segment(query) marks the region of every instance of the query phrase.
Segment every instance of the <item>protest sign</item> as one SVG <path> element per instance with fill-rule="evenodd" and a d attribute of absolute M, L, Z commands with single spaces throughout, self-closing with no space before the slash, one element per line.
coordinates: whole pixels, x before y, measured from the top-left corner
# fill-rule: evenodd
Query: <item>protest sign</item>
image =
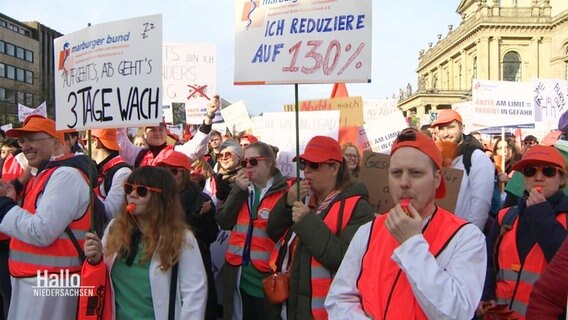
<path fill-rule="evenodd" d="M 39 115 L 47 118 L 47 111 L 46 102 L 44 101 L 36 108 L 32 108 L 19 103 L 18 104 L 18 121 L 23 122 L 27 116 L 32 115 Z"/>
<path fill-rule="evenodd" d="M 365 123 L 371 122 L 375 120 L 379 120 L 383 117 L 389 116 L 396 113 L 401 113 L 402 116 L 402 111 L 397 107 L 398 101 L 394 99 L 365 99 L 363 103 L 363 114 Z"/>
<path fill-rule="evenodd" d="M 0 129 L 4 131 L 11 130 L 13 127 L 12 123 L 7 124 L 2 126 L 0 126 Z"/>
<path fill-rule="evenodd" d="M 279 147 L 277 166 L 284 176 L 296 176 L 295 164 L 292 161 L 296 154 L 295 114 L 291 112 L 272 112 L 270 113 L 264 113 L 259 127 L 254 129 L 255 135 L 260 131 L 263 142 Z M 328 136 L 338 140 L 339 120 L 339 112 L 335 110 L 331 111 L 321 111 L 307 112 L 300 114 L 299 124 L 300 152 L 303 152 L 305 146 L 310 139 L 317 135 Z"/>
<path fill-rule="evenodd" d="M 472 121 L 474 127 L 495 127 L 514 126 L 531 124 L 534 125 L 535 119 L 535 115 L 534 100 L 532 92 L 532 85 L 529 83 L 524 83 L 508 81 L 473 80 L 472 96 L 473 112 L 475 117 Z"/>
<path fill-rule="evenodd" d="M 408 127 L 407 123 L 401 112 L 397 113 L 394 113 L 388 116 L 382 117 L 378 120 L 367 123 L 363 126 L 365 130 L 370 149 L 375 152 L 388 153 L 394 140 L 402 130 Z"/>
<path fill-rule="evenodd" d="M 55 70 L 56 119 L 57 129 L 73 129 L 80 130 L 97 128 L 154 125 L 162 121 L 162 19 L 161 15 L 153 15 L 92 26 L 58 38 L 54 40 Z"/>
<path fill-rule="evenodd" d="M 364 152 L 361 164 L 360 179 L 366 186 L 369 192 L 369 201 L 377 213 L 381 214 L 386 212 L 391 209 L 395 205 L 389 192 L 388 177 L 389 155 L 385 154 L 370 152 Z M 463 178 L 463 170 L 448 168 L 443 168 L 443 170 L 446 186 L 446 195 L 444 198 L 435 200 L 436 204 L 449 211 L 454 212 L 456 205 L 462 178 Z"/>
<path fill-rule="evenodd" d="M 477 119 L 475 114 L 473 105 L 471 101 L 467 101 L 460 103 L 452 104 L 452 109 L 460 114 L 462 118 L 464 127 L 464 134 L 468 134 L 473 131 L 485 128 L 484 126 L 479 127 L 474 124 L 474 119 Z"/>
<path fill-rule="evenodd" d="M 221 110 L 222 117 L 224 121 L 234 134 L 252 129 L 253 125 L 246 106 L 243 101 L 239 101 Z"/>
<path fill-rule="evenodd" d="M 299 101 L 299 111 L 315 111 L 336 110 L 340 110 L 340 127 L 351 126 L 359 126 L 363 124 L 363 101 L 361 97 L 347 97 L 343 98 L 336 98 Z M 289 112 L 295 111 L 295 104 L 286 104 L 284 107 L 284 111 Z"/>
<path fill-rule="evenodd" d="M 165 122 L 168 123 L 173 123 L 173 116 L 172 107 L 169 105 L 163 105 L 162 107 L 163 113 L 163 117 Z"/>
<path fill-rule="evenodd" d="M 206 113 L 208 103 L 212 99 L 216 92 L 216 49 L 215 45 L 209 44 L 197 44 L 165 42 L 163 46 L 163 72 L 164 104 L 178 103 L 182 103 L 187 111 L 187 124 L 201 124 Z M 219 113 L 213 121 L 221 121 Z"/>
<path fill-rule="evenodd" d="M 372 29 L 371 8 L 371 0 L 303 1 L 281 1 L 267 0 L 259 1 L 237 0 L 235 7 L 235 84 L 283 84 L 354 82 L 371 82 L 371 33 Z"/>
<path fill-rule="evenodd" d="M 568 80 L 546 79 L 534 79 L 532 82 L 534 96 L 535 116 L 535 121 L 540 122 L 554 122 L 554 126 L 559 118 L 567 109 L 568 97 L 567 99 L 568 89 Z"/>

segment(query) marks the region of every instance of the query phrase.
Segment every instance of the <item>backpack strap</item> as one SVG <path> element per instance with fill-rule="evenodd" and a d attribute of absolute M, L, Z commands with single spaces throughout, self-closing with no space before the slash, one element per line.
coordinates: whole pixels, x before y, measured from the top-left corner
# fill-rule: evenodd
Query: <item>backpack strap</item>
<path fill-rule="evenodd" d="M 78 254 L 79 259 L 81 263 L 82 265 L 86 259 L 86 257 L 83 250 L 80 245 L 77 239 L 71 230 L 69 226 L 67 226 L 64 231 L 67 235 L 73 244 Z"/>
<path fill-rule="evenodd" d="M 179 262 L 177 262 L 173 265 L 171 274 L 170 285 L 169 301 L 168 312 L 168 320 L 174 320 L 175 318 L 175 305 L 177 284 L 178 272 Z"/>
<path fill-rule="evenodd" d="M 123 168 L 128 168 L 132 169 L 132 166 L 124 162 L 122 162 L 117 164 L 110 169 L 105 173 L 103 178 L 104 182 L 104 185 L 103 185 L 106 196 L 107 195 L 111 188 L 113 180 L 114 174 L 119 170 Z"/>

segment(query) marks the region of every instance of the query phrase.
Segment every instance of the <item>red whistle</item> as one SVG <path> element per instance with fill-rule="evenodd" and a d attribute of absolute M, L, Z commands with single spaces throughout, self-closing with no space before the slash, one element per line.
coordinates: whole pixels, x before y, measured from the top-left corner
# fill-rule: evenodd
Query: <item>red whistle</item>
<path fill-rule="evenodd" d="M 400 199 L 400 205 L 403 210 L 406 214 L 406 215 L 410 217 L 411 216 L 409 210 L 409 206 L 411 199 L 409 198 L 404 198 Z"/>
<path fill-rule="evenodd" d="M 131 203 L 126 206 L 126 211 L 131 214 L 133 214 L 136 208 L 136 205 L 133 203 Z"/>
<path fill-rule="evenodd" d="M 249 177 L 249 180 L 252 176 L 252 172 L 250 171 L 246 171 L 246 175 L 248 179 Z"/>
<path fill-rule="evenodd" d="M 539 185 L 538 185 L 534 187 L 535 190 L 541 194 L 543 194 L 544 188 L 543 186 Z"/>

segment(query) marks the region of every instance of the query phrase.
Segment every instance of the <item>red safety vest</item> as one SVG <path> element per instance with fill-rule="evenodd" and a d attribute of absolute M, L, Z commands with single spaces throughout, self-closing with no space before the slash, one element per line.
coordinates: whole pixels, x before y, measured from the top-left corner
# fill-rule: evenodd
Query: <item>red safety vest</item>
<path fill-rule="evenodd" d="M 18 178 L 23 172 L 24 171 L 19 162 L 18 162 L 13 154 L 9 154 L 6 158 L 2 166 L 2 180 L 8 182 Z"/>
<path fill-rule="evenodd" d="M 266 233 L 266 229 L 269 215 L 272 210 L 282 195 L 286 194 L 286 189 L 266 195 L 258 205 L 257 214 L 257 219 L 252 221 L 252 233 L 250 245 L 250 257 L 252 265 L 259 271 L 265 273 L 270 272 L 269 259 L 275 244 Z M 250 223 L 250 219 L 249 204 L 245 202 L 242 205 L 237 217 L 237 222 L 230 234 L 226 256 L 227 263 L 234 266 L 241 266 L 245 243 Z"/>
<path fill-rule="evenodd" d="M 145 153 L 141 160 L 137 165 L 135 163 L 135 167 L 150 166 L 154 166 L 154 160 L 162 153 L 167 150 L 170 150 L 174 148 L 170 145 L 166 145 L 159 153 L 158 156 L 154 157 L 153 153 L 148 149 L 140 152 L 145 152 Z"/>
<path fill-rule="evenodd" d="M 66 233 L 62 233 L 56 240 L 46 247 L 38 247 L 19 240 L 15 238 L 11 239 L 10 245 L 9 266 L 10 274 L 15 277 L 36 277 L 38 271 L 58 274 L 62 271 L 69 270 L 70 273 L 80 272 L 82 267 L 82 263 L 79 258 L 77 250 L 69 238 Z M 31 214 L 35 214 L 38 197 L 42 194 L 49 179 L 53 173 L 58 167 L 43 170 L 34 180 L 33 185 L 25 196 L 22 208 L 26 210 Z M 90 211 L 88 207 L 82 217 L 72 222 L 69 226 L 82 248 L 86 234 L 89 230 L 90 224 Z M 85 174 L 81 172 L 83 176 L 88 184 L 88 179 Z"/>
<path fill-rule="evenodd" d="M 428 319 L 415 298 L 412 288 L 405 274 L 391 258 L 394 250 L 400 246 L 398 242 L 385 227 L 385 221 L 389 214 L 384 214 L 374 219 L 372 224 L 366 252 L 363 257 L 361 271 L 357 284 L 361 298 L 363 310 L 367 314 L 375 319 L 394 319 L 398 320 L 415 319 Z M 429 245 L 429 251 L 436 257 L 440 254 L 461 228 L 469 223 L 439 207 L 424 230 L 423 236 Z"/>
<path fill-rule="evenodd" d="M 111 169 L 117 165 L 124 163 L 126 163 L 122 157 L 120 156 L 116 156 L 105 164 L 101 170 L 101 171 L 98 176 L 97 181 L 97 186 L 94 190 L 95 194 L 100 198 L 104 200 L 107 196 L 106 192 L 107 192 L 104 188 L 104 181 L 106 173 Z M 101 190 L 102 187 L 105 192 L 105 194 L 103 197 Z"/>
<path fill-rule="evenodd" d="M 311 303 L 312 317 L 317 320 L 322 319 L 328 319 L 328 314 L 324 307 L 324 303 L 333 279 L 333 275 L 320 263 L 313 257 L 311 259 L 311 293 L 312 291 Z M 335 201 L 323 219 L 323 221 L 333 234 L 337 234 L 338 222 L 340 218 L 340 212 L 342 200 L 340 201 Z M 343 217 L 341 217 L 340 225 L 341 230 L 344 229 L 350 220 L 360 196 L 352 196 L 344 200 Z"/>
<path fill-rule="evenodd" d="M 518 216 L 513 223 L 512 228 L 504 234 L 499 246 L 498 257 L 498 262 L 499 270 L 497 271 L 496 288 L 497 303 L 502 304 L 507 304 L 511 310 L 515 311 L 516 315 L 521 319 L 525 319 L 526 312 L 530 294 L 532 290 L 534 283 L 538 280 L 548 264 L 538 243 L 534 245 L 526 257 L 523 264 L 520 260 L 516 241 L 518 224 Z M 566 229 L 566 213 L 561 213 L 556 216 L 556 220 Z M 503 219 L 509 209 L 508 207 L 500 211 L 498 217 L 498 224 L 502 225 Z"/>

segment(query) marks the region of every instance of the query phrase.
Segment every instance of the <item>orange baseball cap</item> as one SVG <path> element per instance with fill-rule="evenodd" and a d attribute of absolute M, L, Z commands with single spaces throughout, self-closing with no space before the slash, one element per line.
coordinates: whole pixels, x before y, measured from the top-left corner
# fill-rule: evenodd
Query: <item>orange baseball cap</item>
<path fill-rule="evenodd" d="M 431 125 L 431 127 L 435 127 L 441 125 L 449 123 L 455 120 L 459 122 L 459 123 L 463 123 L 462 119 L 459 113 L 453 110 L 449 109 L 445 109 L 438 112 L 437 118 Z"/>
<path fill-rule="evenodd" d="M 18 138 L 25 134 L 37 132 L 43 132 L 49 135 L 54 138 L 58 139 L 62 144 L 66 144 L 65 143 L 64 133 L 56 130 L 56 124 L 54 120 L 49 119 L 40 116 L 36 116 L 32 117 L 28 117 L 23 127 L 9 130 L 5 134 L 10 137 Z"/>
<path fill-rule="evenodd" d="M 110 150 L 119 151 L 120 147 L 117 141 L 117 130 L 115 129 L 93 129 L 95 130 L 91 130 L 91 135 L 99 139 L 104 146 L 105 147 Z"/>
<path fill-rule="evenodd" d="M 341 164 L 343 161 L 343 155 L 340 144 L 334 139 L 330 137 L 324 136 L 315 136 L 308 142 L 305 148 L 304 153 L 299 156 L 302 159 L 309 162 L 317 163 L 321 163 L 326 162 L 331 160 L 340 162 Z M 293 161 L 298 160 L 294 156 Z"/>
<path fill-rule="evenodd" d="M 562 170 L 566 170 L 566 160 L 560 152 L 559 150 L 552 146 L 535 145 L 524 153 L 522 159 L 514 164 L 512 170 L 518 171 L 526 167 L 534 165 L 550 165 L 561 168 Z"/>
<path fill-rule="evenodd" d="M 403 147 L 411 147 L 416 149 L 427 155 L 434 163 L 438 169 L 442 170 L 443 156 L 433 140 L 421 132 L 411 128 L 407 128 L 401 132 L 391 147 L 390 158 L 399 149 Z M 445 196 L 446 192 L 445 180 L 443 175 L 441 181 L 436 191 L 436 198 L 442 198 Z"/>
<path fill-rule="evenodd" d="M 160 164 L 178 168 L 183 168 L 191 172 L 191 166 L 192 162 L 190 158 L 183 153 L 176 151 L 172 149 L 169 149 L 162 152 L 156 157 L 155 162 L 155 166 L 159 166 Z"/>

